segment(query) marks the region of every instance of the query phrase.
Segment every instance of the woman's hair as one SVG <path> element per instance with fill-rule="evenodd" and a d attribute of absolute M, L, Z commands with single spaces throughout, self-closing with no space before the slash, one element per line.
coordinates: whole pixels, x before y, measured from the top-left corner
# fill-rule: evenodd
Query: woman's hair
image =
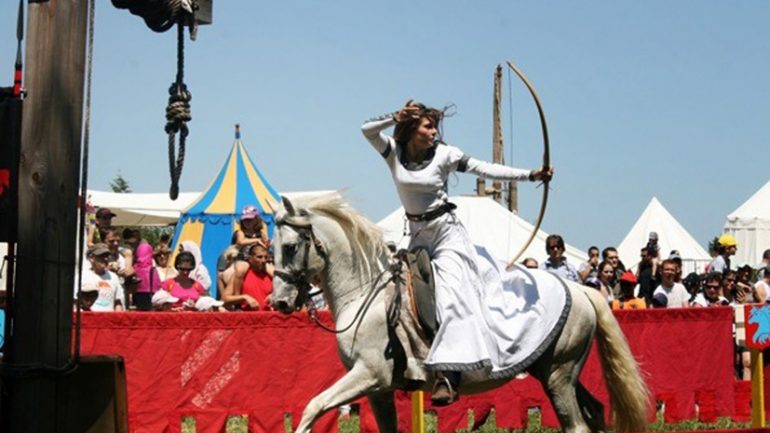
<path fill-rule="evenodd" d="M 402 145 L 402 146 L 407 144 L 419 126 L 422 119 L 427 118 L 433 121 L 437 130 L 436 141 L 441 143 L 441 122 L 445 115 L 446 109 L 440 110 L 434 108 L 428 107 L 421 103 L 412 103 L 412 106 L 416 106 L 419 107 L 420 111 L 417 118 L 411 118 L 397 124 L 394 129 L 394 138 L 397 144 Z"/>
<path fill-rule="evenodd" d="M 610 266 L 612 269 L 612 264 L 608 261 L 605 260 L 600 262 L 597 268 L 597 270 L 599 278 L 601 278 L 602 272 L 605 266 Z M 612 279 L 611 277 L 610 280 Z"/>
<path fill-rule="evenodd" d="M 191 263 L 194 269 L 196 266 L 196 260 L 194 256 L 191 252 L 187 251 L 183 251 L 178 253 L 175 259 L 174 263 L 174 267 L 178 270 L 182 263 Z"/>

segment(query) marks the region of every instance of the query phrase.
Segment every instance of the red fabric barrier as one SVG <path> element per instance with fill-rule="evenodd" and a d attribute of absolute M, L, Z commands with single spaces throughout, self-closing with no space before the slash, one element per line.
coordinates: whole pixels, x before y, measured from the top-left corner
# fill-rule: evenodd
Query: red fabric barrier
<path fill-rule="evenodd" d="M 308 401 L 343 375 L 344 370 L 337 355 L 335 338 L 314 325 L 305 314 L 286 316 L 275 313 L 83 313 L 82 354 L 115 354 L 124 356 L 128 381 L 129 419 L 132 432 L 179 431 L 182 416 L 194 416 L 198 432 L 221 432 L 227 415 L 249 415 L 250 432 L 283 432 L 283 413 L 291 413 L 296 426 Z M 694 418 L 697 403 L 701 420 L 712 420 L 719 416 L 742 415 L 737 405 L 733 369 L 732 310 L 728 308 L 685 309 L 621 311 L 615 314 L 640 364 L 655 399 L 666 403 L 666 420 L 670 422 Z M 527 408 L 538 406 L 542 411 L 542 424 L 557 427 L 558 422 L 539 383 L 529 378 L 514 380 L 494 391 L 474 396 L 464 396 L 455 405 L 437 409 L 440 433 L 467 427 L 467 409 L 473 409 L 477 421 L 483 422 L 492 407 L 496 409 L 497 426 L 520 429 L 527 422 Z M 606 404 L 607 399 L 595 346 L 581 378 L 586 387 Z M 401 429 L 409 431 L 409 394 L 398 392 L 396 398 Z M 361 432 L 376 432 L 376 426 L 366 403 L 361 401 Z M 317 423 L 316 431 L 336 431 L 336 413 L 329 413 Z M 329 325 L 329 316 L 322 316 Z"/>

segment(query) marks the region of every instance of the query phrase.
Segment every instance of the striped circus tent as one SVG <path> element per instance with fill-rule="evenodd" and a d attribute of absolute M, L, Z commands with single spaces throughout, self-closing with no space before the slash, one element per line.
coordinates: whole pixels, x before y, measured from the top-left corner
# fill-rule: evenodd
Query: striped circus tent
<path fill-rule="evenodd" d="M 235 141 L 224 164 L 208 188 L 182 212 L 177 224 L 173 244 L 173 256 L 177 253 L 179 244 L 183 241 L 193 241 L 200 246 L 203 261 L 212 279 L 211 295 L 216 297 L 216 263 L 219 256 L 230 244 L 233 232 L 237 230 L 242 208 L 248 204 L 256 207 L 265 223 L 268 236 L 272 236 L 274 225 L 274 212 L 280 200 L 280 196 L 254 164 L 241 141 L 239 128 L 236 124 Z"/>

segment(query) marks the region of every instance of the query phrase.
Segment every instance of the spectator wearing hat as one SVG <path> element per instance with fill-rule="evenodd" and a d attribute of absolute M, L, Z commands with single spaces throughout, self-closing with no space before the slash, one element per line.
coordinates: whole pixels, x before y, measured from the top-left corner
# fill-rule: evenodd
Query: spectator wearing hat
<path fill-rule="evenodd" d="M 595 246 L 591 246 L 588 250 L 588 255 L 589 257 L 587 261 L 581 264 L 578 270 L 579 277 L 581 282 L 585 282 L 589 277 L 598 277 L 598 266 L 600 261 L 599 258 L 599 248 Z"/>
<path fill-rule="evenodd" d="M 87 247 L 91 247 L 95 243 L 104 241 L 105 235 L 104 231 L 108 228 L 112 226 L 112 219 L 117 215 L 107 208 L 99 208 L 96 213 L 94 222 L 89 222 L 87 229 L 86 238 Z"/>
<path fill-rule="evenodd" d="M 272 274 L 267 262 L 268 256 L 267 248 L 260 243 L 249 246 L 249 255 L 247 261 L 236 261 L 234 265 L 234 273 L 221 296 L 226 306 L 232 309 L 251 310 L 270 310 L 270 299 L 273 289 Z"/>
<path fill-rule="evenodd" d="M 109 248 L 104 243 L 98 243 L 91 246 L 87 252 L 87 256 L 90 266 L 90 268 L 83 271 L 82 280 L 82 287 L 81 291 L 86 293 L 97 292 L 98 294 L 90 305 L 88 305 L 90 311 L 100 312 L 121 311 L 125 309 L 125 300 L 124 291 L 118 276 L 113 272 L 108 269 L 110 254 Z"/>
<path fill-rule="evenodd" d="M 677 270 L 677 265 L 672 259 L 666 259 L 661 264 L 661 284 L 653 291 L 653 301 L 656 301 L 656 295 L 662 294 L 667 298 L 666 308 L 681 308 L 688 307 L 690 295 L 682 284 L 675 281 Z"/>
<path fill-rule="evenodd" d="M 722 275 L 718 272 L 710 272 L 704 277 L 703 288 L 700 292 L 697 293 L 690 305 L 694 307 L 703 307 L 724 306 L 729 305 L 729 300 L 723 296 L 721 281 L 722 281 Z"/>
<path fill-rule="evenodd" d="M 658 268 L 660 261 L 660 254 L 659 237 L 656 231 L 650 231 L 648 238 L 648 242 L 646 246 L 649 250 L 651 255 L 653 268 L 653 273 L 658 273 Z"/>
<path fill-rule="evenodd" d="M 770 265 L 767 265 L 762 271 L 762 277 L 755 283 L 753 292 L 754 296 L 755 302 L 760 303 L 766 303 L 768 300 L 768 294 L 770 294 Z"/>
<path fill-rule="evenodd" d="M 634 296 L 634 292 L 637 285 L 637 278 L 632 272 L 627 271 L 622 274 L 618 280 L 619 285 L 622 293 L 612 301 L 611 306 L 612 310 L 644 309 L 648 308 L 644 298 Z"/>
<path fill-rule="evenodd" d="M 710 271 L 725 273 L 725 271 L 730 270 L 730 257 L 736 253 L 737 249 L 737 240 L 731 235 L 725 234 L 720 236 L 717 243 L 717 250 L 718 254 L 709 265 Z"/>
<path fill-rule="evenodd" d="M 540 266 L 540 268 L 568 280 L 579 282 L 579 276 L 577 271 L 573 265 L 567 262 L 567 258 L 564 256 L 565 248 L 565 244 L 563 238 L 557 234 L 547 236 L 545 244 L 546 251 L 549 256 Z"/>
<path fill-rule="evenodd" d="M 255 207 L 251 205 L 247 205 L 242 210 L 240 220 L 240 229 L 235 231 L 234 236 L 234 244 L 240 247 L 244 247 L 253 245 L 257 243 L 261 243 L 267 247 L 268 245 L 267 235 L 263 221 Z"/>

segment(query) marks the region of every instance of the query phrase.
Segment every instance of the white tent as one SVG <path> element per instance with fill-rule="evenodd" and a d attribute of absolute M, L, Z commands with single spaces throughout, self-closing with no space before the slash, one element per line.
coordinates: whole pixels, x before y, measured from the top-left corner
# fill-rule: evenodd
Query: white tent
<path fill-rule="evenodd" d="M 533 230 L 534 226 L 487 197 L 463 196 L 451 197 L 451 202 L 457 205 L 455 213 L 466 227 L 473 242 L 486 248 L 492 256 L 505 261 L 510 260 L 524 244 Z M 409 237 L 404 235 L 405 221 L 405 216 L 403 208 L 399 208 L 380 221 L 377 225 L 384 230 L 385 241 L 393 242 L 400 248 L 408 247 Z M 531 256 L 541 263 L 548 257 L 545 251 L 545 240 L 548 234 L 539 229 L 537 236 L 518 261 Z M 588 257 L 584 252 L 570 245 L 566 245 L 565 257 L 577 268 Z"/>
<path fill-rule="evenodd" d="M 174 201 L 169 198 L 168 193 L 118 193 L 89 190 L 87 199 L 90 204 L 98 208 L 109 208 L 116 216 L 111 223 L 116 226 L 139 226 L 166 225 L 176 223 L 180 215 L 180 211 L 189 205 L 193 200 L 199 196 L 198 192 L 186 193 L 180 193 L 178 199 Z"/>
<path fill-rule="evenodd" d="M 619 256 L 627 268 L 635 268 L 639 261 L 640 251 L 648 242 L 650 232 L 656 232 L 659 237 L 658 243 L 661 259 L 667 259 L 672 250 L 678 250 L 683 263 L 683 271 L 685 275 L 690 272 L 702 272 L 705 265 L 710 261 L 710 257 L 706 251 L 664 207 L 654 196 L 646 208 L 618 247 Z"/>
<path fill-rule="evenodd" d="M 731 261 L 736 264 L 746 263 L 755 266 L 761 262 L 763 252 L 770 247 L 770 180 L 765 185 L 734 211 L 727 216 L 723 231 L 734 236 L 738 244 L 738 250 Z"/>
<path fill-rule="evenodd" d="M 194 200 L 200 196 L 200 192 L 181 192 L 175 201 L 169 199 L 168 193 L 118 193 L 92 190 L 88 190 L 88 203 L 97 208 L 109 208 L 116 216 L 111 223 L 116 226 L 162 226 L 176 223 L 182 210 L 187 208 Z M 332 192 L 324 190 L 320 191 L 290 192 L 281 194 L 291 198 L 296 198 L 311 195 L 318 195 Z"/>

